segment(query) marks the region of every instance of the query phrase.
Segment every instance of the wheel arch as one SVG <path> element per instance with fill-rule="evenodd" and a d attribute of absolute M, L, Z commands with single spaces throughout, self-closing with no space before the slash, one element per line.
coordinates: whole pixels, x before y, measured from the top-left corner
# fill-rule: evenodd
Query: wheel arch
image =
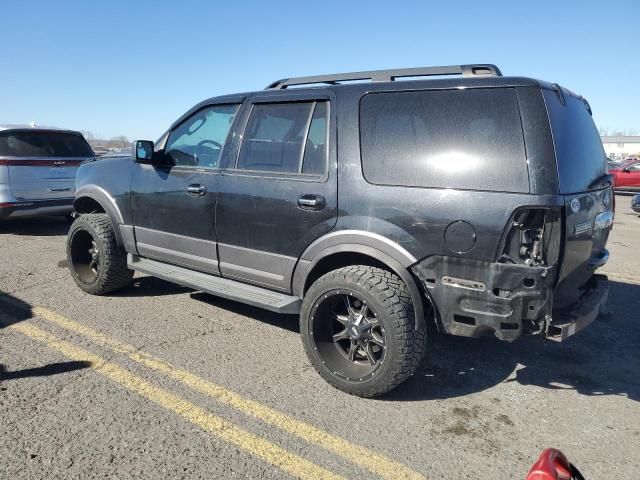
<path fill-rule="evenodd" d="M 124 245 L 122 234 L 119 227 L 124 223 L 122 215 L 113 198 L 105 191 L 99 187 L 93 185 L 93 188 L 83 187 L 76 192 L 76 197 L 73 203 L 74 210 L 79 213 L 103 213 L 107 214 L 111 221 L 116 238 L 116 241 L 119 247 L 123 247 Z"/>
<path fill-rule="evenodd" d="M 384 239 L 385 251 L 377 245 L 358 243 L 327 242 L 323 248 L 318 248 L 312 244 L 305 252 L 298 263 L 292 277 L 292 292 L 302 299 L 312 283 L 326 273 L 344 266 L 362 264 L 380 267 L 393 272 L 401 278 L 406 284 L 411 296 L 415 312 L 416 329 L 420 330 L 426 326 L 424 307 L 424 295 L 418 283 L 408 268 L 416 260 L 409 254 L 398 257 L 399 250 L 390 253 L 388 240 Z M 372 242 L 370 236 L 368 243 L 374 243 L 376 239 Z M 313 255 L 308 255 L 310 250 Z"/>

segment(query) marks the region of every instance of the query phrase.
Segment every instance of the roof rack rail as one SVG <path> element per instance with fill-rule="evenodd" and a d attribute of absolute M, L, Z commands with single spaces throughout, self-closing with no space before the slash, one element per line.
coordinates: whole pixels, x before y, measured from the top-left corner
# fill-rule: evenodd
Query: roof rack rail
<path fill-rule="evenodd" d="M 302 77 L 283 79 L 276 81 L 267 86 L 267 89 L 285 89 L 290 86 L 299 85 L 326 84 L 334 85 L 344 81 L 349 81 L 370 80 L 374 82 L 390 82 L 400 78 L 429 76 L 450 75 L 461 75 L 466 77 L 473 76 L 502 76 L 500 69 L 496 66 L 492 64 L 471 64 L 467 65 L 440 66 L 382 70 L 355 72 L 337 74 Z"/>

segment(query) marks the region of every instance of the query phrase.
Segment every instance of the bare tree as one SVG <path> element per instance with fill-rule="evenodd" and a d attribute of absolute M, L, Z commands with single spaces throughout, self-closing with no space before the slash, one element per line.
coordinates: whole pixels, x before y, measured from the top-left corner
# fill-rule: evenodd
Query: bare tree
<path fill-rule="evenodd" d="M 124 148 L 129 147 L 131 143 L 127 136 L 123 136 L 125 135 L 121 135 L 112 138 L 109 143 L 113 146 L 117 148 Z"/>
<path fill-rule="evenodd" d="M 96 139 L 96 136 L 91 131 L 81 130 L 82 135 L 84 136 L 87 141 L 91 141 Z"/>
<path fill-rule="evenodd" d="M 608 131 L 607 127 L 601 127 L 600 126 L 599 131 L 600 136 L 608 136 Z"/>

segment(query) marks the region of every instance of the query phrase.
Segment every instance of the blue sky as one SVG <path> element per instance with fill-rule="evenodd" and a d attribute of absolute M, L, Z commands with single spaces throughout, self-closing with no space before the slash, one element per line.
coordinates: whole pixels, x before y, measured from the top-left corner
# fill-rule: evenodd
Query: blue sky
<path fill-rule="evenodd" d="M 91 131 L 107 138 L 121 134 L 134 138 L 156 139 L 181 113 L 202 99 L 220 94 L 259 89 L 282 77 L 371 69 L 468 63 L 496 63 L 506 75 L 523 75 L 557 82 L 589 98 L 597 125 L 611 129 L 640 129 L 640 1 L 480 1 L 432 2 L 427 0 L 411 2 L 301 1 L 254 2 L 174 1 L 0 1 L 0 124 L 32 122 Z"/>

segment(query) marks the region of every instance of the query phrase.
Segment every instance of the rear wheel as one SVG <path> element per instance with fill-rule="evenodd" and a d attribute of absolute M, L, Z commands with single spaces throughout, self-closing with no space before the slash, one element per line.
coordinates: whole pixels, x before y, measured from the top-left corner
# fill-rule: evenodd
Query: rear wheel
<path fill-rule="evenodd" d="M 100 295 L 112 292 L 125 287 L 131 282 L 134 272 L 127 268 L 126 255 L 117 245 L 114 231 L 109 217 L 105 214 L 86 214 L 78 217 L 71 226 L 67 239 L 67 258 L 69 267 L 75 282 L 83 291 L 96 295 Z"/>
<path fill-rule="evenodd" d="M 415 331 L 414 309 L 407 287 L 399 277 L 389 271 L 369 266 L 349 266 L 328 273 L 315 282 L 306 294 L 303 302 L 300 320 L 301 333 L 306 352 L 312 364 L 324 379 L 337 388 L 351 394 L 366 397 L 378 396 L 391 390 L 412 375 L 421 362 L 424 344 L 424 331 Z"/>

